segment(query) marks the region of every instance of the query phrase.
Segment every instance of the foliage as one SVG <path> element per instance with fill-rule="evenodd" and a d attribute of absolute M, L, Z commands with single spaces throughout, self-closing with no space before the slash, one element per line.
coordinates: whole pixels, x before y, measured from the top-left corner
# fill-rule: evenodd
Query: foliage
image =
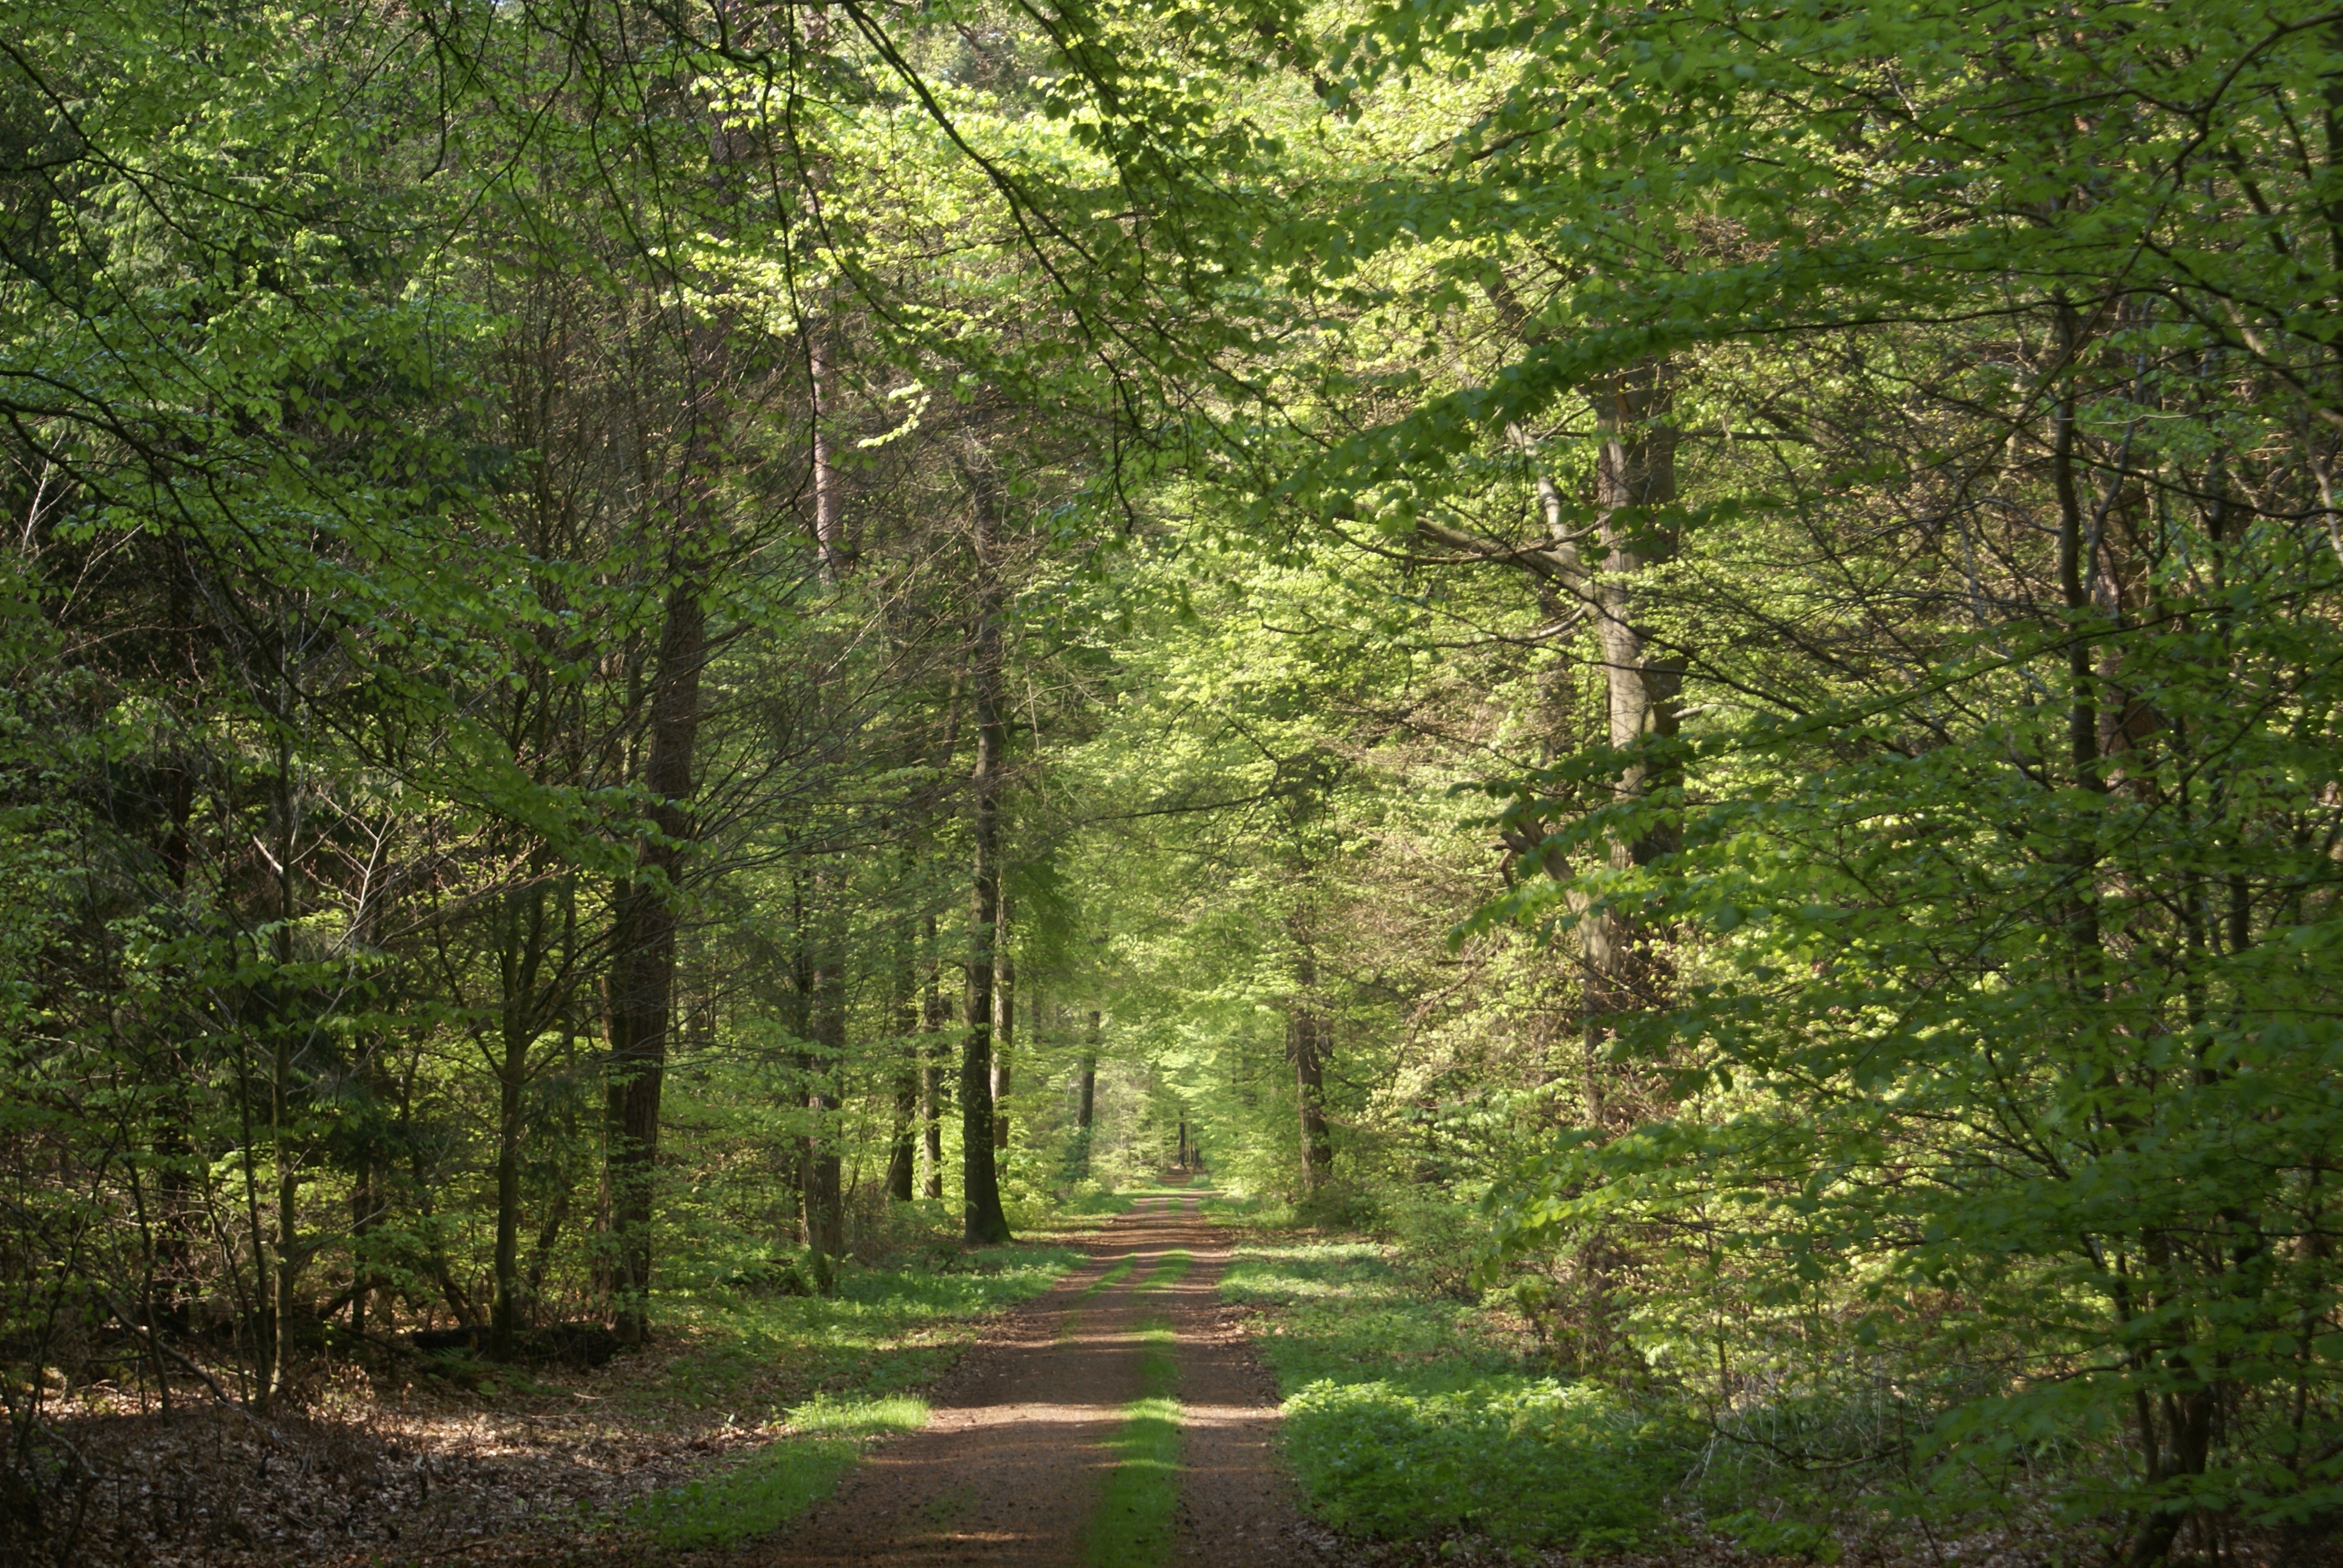
<path fill-rule="evenodd" d="M 1311 1242 L 1241 1248 L 1222 1286 L 1224 1299 L 1272 1311 L 1263 1351 L 1285 1393 L 1285 1447 L 1312 1509 L 1335 1524 L 1373 1537 L 1406 1540 L 1481 1535 L 1508 1545 L 1559 1545 L 1585 1550 L 1629 1547 L 1666 1534 L 1664 1500 L 1684 1479 L 1696 1452 L 1687 1422 L 1661 1406 L 1644 1409 L 1601 1384 L 1542 1375 L 1489 1329 L 1478 1310 L 1424 1290 L 1423 1281 L 1385 1261 L 1384 1250 L 1366 1242 Z"/>
<path fill-rule="evenodd" d="M 870 1266 L 987 1232 L 986 1162 L 1021 1225 L 1193 1158 L 1272 1211 L 1391 1233 L 1449 1301 L 1501 1291 L 1572 1384 L 1326 1393 L 1304 1422 L 1409 1433 L 1468 1477 L 1474 1452 L 1614 1443 L 1592 1389 L 1667 1389 L 1725 1435 L 1765 1428 L 1910 1509 L 2047 1503 L 2142 1565 L 2237 1534 L 2296 1544 L 2343 1514 L 2338 811 L 2339 32 L 2309 0 L 1746 5 L 1729 0 L 774 7 L 540 0 L 443 7 L 21 4 L 0 58 L 0 1324 L 9 1487 L 61 1505 L 80 1482 L 47 1375 L 297 1404 L 313 1347 L 455 1323 L 506 1358 L 564 1320 L 605 1319 L 632 1341 L 733 1292 L 778 1314 L 869 1307 Z M 1533 1538 L 1494 1493 L 1448 1513 Z M 1430 1334 L 1422 1302 L 1360 1320 Z"/>

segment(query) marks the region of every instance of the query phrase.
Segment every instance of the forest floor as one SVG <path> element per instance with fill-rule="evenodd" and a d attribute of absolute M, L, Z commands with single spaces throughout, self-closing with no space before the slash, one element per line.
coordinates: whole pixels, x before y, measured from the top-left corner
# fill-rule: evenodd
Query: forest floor
<path fill-rule="evenodd" d="M 920 1396 L 985 1334 L 998 1314 L 1041 1293 L 1089 1256 L 1079 1235 L 1043 1235 L 1031 1243 L 841 1271 L 836 1296 L 809 1298 L 685 1288 L 663 1298 L 653 1344 L 596 1369 L 498 1364 L 463 1354 L 373 1353 L 305 1362 L 297 1405 L 260 1420 L 214 1401 L 200 1384 L 178 1385 L 171 1410 L 103 1384 L 75 1390 L 49 1413 L 88 1480 L 75 1498 L 43 1508 L 40 1555 L 60 1563 L 207 1568 L 471 1563 L 639 1563 L 674 1547 L 715 1544 L 784 1518 L 835 1482 L 868 1439 L 924 1420 Z"/>

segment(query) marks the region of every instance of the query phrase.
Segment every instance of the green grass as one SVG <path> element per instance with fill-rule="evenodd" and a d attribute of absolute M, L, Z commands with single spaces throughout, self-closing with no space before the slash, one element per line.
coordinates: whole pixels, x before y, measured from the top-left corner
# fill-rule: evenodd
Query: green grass
<path fill-rule="evenodd" d="M 1136 1265 L 1136 1254 L 1125 1254 L 1099 1277 L 1077 1294 L 1076 1302 L 1084 1301 L 1117 1285 L 1131 1275 Z"/>
<path fill-rule="evenodd" d="M 1184 1250 L 1175 1250 L 1162 1254 L 1148 1277 L 1134 1289 L 1140 1293 L 1151 1292 L 1176 1283 L 1185 1275 L 1192 1262 L 1192 1255 Z"/>
<path fill-rule="evenodd" d="M 1175 1337 L 1170 1326 L 1158 1320 L 1140 1328 L 1141 1396 L 1124 1407 L 1121 1424 L 1111 1445 L 1116 1462 L 1081 1539 L 1084 1568 L 1156 1568 L 1170 1558 L 1179 1490 L 1182 1410 L 1172 1392 L 1176 1377 Z M 1144 1289 L 1151 1287 L 1176 1256 L 1184 1273 L 1186 1253 L 1168 1255 Z"/>
<path fill-rule="evenodd" d="M 911 1392 L 939 1377 L 976 1337 L 980 1318 L 1040 1294 L 1086 1255 L 1063 1247 L 1011 1246 L 936 1259 L 925 1266 L 882 1270 L 841 1266 L 834 1298 L 758 1297 L 726 1289 L 662 1292 L 658 1312 L 659 1340 L 681 1347 L 620 1394 L 635 1420 L 656 1422 L 683 1412 L 719 1410 L 779 1427 L 780 1434 L 737 1465 L 714 1472 L 634 1505 L 626 1514 L 667 1549 L 724 1548 L 774 1533 L 834 1491 L 868 1440 L 926 1424 L 928 1406 Z"/>
<path fill-rule="evenodd" d="M 976 1335 L 976 1320 L 1041 1294 L 1086 1255 L 1071 1248 L 1011 1245 L 952 1257 L 941 1266 L 879 1270 L 840 1265 L 835 1297 L 754 1297 L 722 1289 L 662 1293 L 658 1311 L 660 1330 L 686 1344 L 658 1373 L 631 1389 L 628 1396 L 648 1408 L 678 1402 L 689 1409 L 756 1413 L 769 1421 L 822 1392 L 868 1397 L 917 1390 L 942 1375 Z"/>
<path fill-rule="evenodd" d="M 1667 1534 L 1664 1503 L 1694 1459 L 1691 1436 L 1679 1422 L 1642 1412 L 1607 1388 L 1544 1375 L 1521 1360 L 1473 1306 L 1418 1291 L 1374 1244 L 1323 1243 L 1241 1248 L 1222 1284 L 1224 1299 L 1271 1310 L 1271 1328 L 1262 1349 L 1285 1395 L 1285 1448 L 1312 1512 L 1339 1527 L 1363 1535 L 1403 1541 L 1480 1534 L 1514 1547 L 1627 1548 Z"/>
<path fill-rule="evenodd" d="M 1075 1294 L 1071 1305 L 1061 1324 L 1058 1336 L 1061 1341 L 1069 1341 L 1078 1332 L 1080 1325 L 1080 1308 L 1099 1294 L 1120 1284 L 1131 1274 L 1136 1265 L 1136 1254 L 1125 1254 L 1099 1277 Z"/>
<path fill-rule="evenodd" d="M 1128 1192 L 1116 1190 L 1079 1191 L 1063 1203 L 1061 1212 L 1074 1216 L 1118 1215 L 1131 1211 L 1134 1201 Z"/>
<path fill-rule="evenodd" d="M 732 1470 L 660 1493 L 640 1505 L 640 1517 L 659 1544 L 669 1549 L 728 1548 L 779 1531 L 799 1514 L 829 1496 L 855 1462 L 864 1440 L 924 1426 L 929 1413 L 924 1401 L 900 1395 L 870 1400 L 822 1398 L 789 1412 L 789 1433 L 763 1446 Z"/>
<path fill-rule="evenodd" d="M 1172 1392 L 1176 1380 L 1176 1335 L 1167 1322 L 1151 1318 L 1139 1325 L 1141 1397 L 1123 1409 L 1121 1424 L 1111 1446 L 1116 1461 L 1082 1540 L 1084 1568 L 1152 1568 L 1169 1559 L 1179 1488 L 1182 1410 Z M 1192 1255 L 1182 1249 L 1164 1252 L 1133 1292 L 1141 1296 L 1179 1282 L 1192 1264 Z"/>

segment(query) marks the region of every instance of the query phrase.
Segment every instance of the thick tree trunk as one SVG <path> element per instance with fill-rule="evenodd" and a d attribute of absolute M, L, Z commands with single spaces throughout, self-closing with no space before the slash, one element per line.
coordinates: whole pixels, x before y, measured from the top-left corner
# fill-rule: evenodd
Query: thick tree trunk
<path fill-rule="evenodd" d="M 652 1264 L 651 1230 L 659 1108 L 670 1021 L 677 940 L 677 881 L 691 825 L 689 814 L 707 631 L 698 582 L 680 575 L 669 592 L 651 696 L 645 783 L 654 799 L 650 819 L 658 836 L 645 839 L 638 850 L 638 871 L 617 885 L 608 1015 L 609 1050 L 606 1101 L 607 1189 L 617 1297 L 614 1325 L 621 1343 L 642 1343 Z"/>
<path fill-rule="evenodd" d="M 1001 899 L 1000 815 L 1007 748 L 1000 568 L 999 498 L 989 475 L 971 475 L 976 596 L 970 679 L 979 737 L 973 780 L 973 871 L 969 928 L 965 1030 L 960 1074 L 965 1239 L 972 1245 L 992 1244 L 1011 1239 L 996 1179 L 990 1072 L 995 941 Z"/>
<path fill-rule="evenodd" d="M 1675 737 L 1683 673 L 1682 660 L 1653 648 L 1643 616 L 1641 578 L 1675 553 L 1671 524 L 1654 513 L 1674 502 L 1677 433 L 1665 421 L 1670 398 L 1663 366 L 1653 360 L 1614 376 L 1596 388 L 1594 399 L 1601 441 L 1597 469 L 1598 533 L 1605 556 L 1590 594 L 1607 680 L 1608 742 L 1622 750 Z M 1616 910 L 1596 909 L 1583 917 L 1584 1030 L 1591 1066 L 1624 1012 L 1656 1004 L 1664 987 L 1644 933 Z M 1608 855 L 1614 869 L 1646 864 L 1678 847 L 1674 827 L 1649 826 L 1630 839 L 1613 841 Z M 1673 769 L 1641 758 L 1621 769 L 1614 797 L 1624 804 L 1665 791 L 1676 782 Z M 1600 1121 L 1601 1086 L 1589 1083 L 1591 1119 Z"/>
<path fill-rule="evenodd" d="M 891 1201 L 910 1201 L 914 1196 L 916 1133 L 915 1120 L 920 1108 L 917 1033 L 919 1025 L 915 966 L 908 928 L 899 928 L 895 965 L 895 1001 L 893 1020 L 898 1060 L 894 1081 L 893 1113 L 885 1189 Z"/>

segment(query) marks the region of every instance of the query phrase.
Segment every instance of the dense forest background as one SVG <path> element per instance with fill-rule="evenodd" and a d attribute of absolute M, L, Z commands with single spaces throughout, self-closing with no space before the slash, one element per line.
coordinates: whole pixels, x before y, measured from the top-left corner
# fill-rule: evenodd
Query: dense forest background
<path fill-rule="evenodd" d="M 587 1323 L 656 1338 L 664 1291 L 786 1268 L 820 1291 L 838 1261 L 956 1233 L 970 1243 L 1174 1161 L 1317 1221 L 1407 1237 L 1454 1292 L 1510 1303 L 1558 1368 L 1905 1504 L 2025 1494 L 2142 1564 L 2233 1531 L 2306 1541 L 2343 1510 L 2343 1317 L 2338 1317 L 2343 644 L 2343 15 L 2303 0 L 2066 4 L 1178 0 L 1025 5 L 498 0 L 345 5 L 17 0 L 0 22 L 0 1339 L 12 1510 L 71 1491 L 57 1402 L 93 1379 L 287 1409 L 319 1346 L 453 1326 L 508 1357 Z"/>

